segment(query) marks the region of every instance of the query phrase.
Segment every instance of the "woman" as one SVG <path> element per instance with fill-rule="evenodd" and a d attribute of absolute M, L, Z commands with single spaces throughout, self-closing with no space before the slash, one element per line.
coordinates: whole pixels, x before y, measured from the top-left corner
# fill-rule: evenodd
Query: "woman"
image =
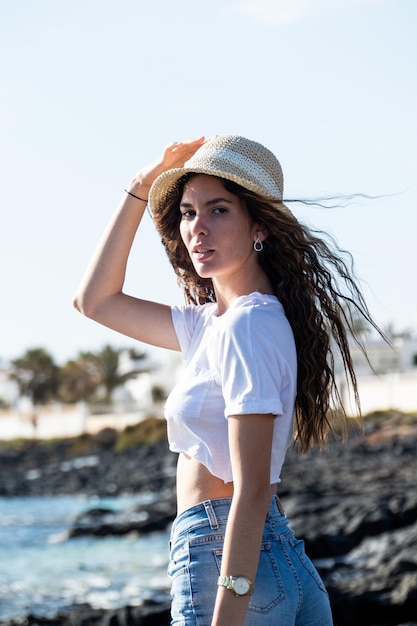
<path fill-rule="evenodd" d="M 322 445 L 330 429 L 329 414 L 332 400 L 340 401 L 334 374 L 334 350 L 340 354 L 348 379 L 357 391 L 346 334 L 352 304 L 372 324 L 367 308 L 346 264 L 325 242 L 299 223 L 283 202 L 283 182 L 280 164 L 272 153 L 260 144 L 238 136 L 217 136 L 167 145 L 160 160 L 140 170 L 130 183 L 81 284 L 73 304 L 88 317 L 140 341 L 184 353 L 185 374 L 168 398 L 166 410 L 170 448 L 178 453 L 177 484 L 178 513 L 172 529 L 169 573 L 172 579 L 172 624 L 209 626 L 332 625 L 329 599 L 320 577 L 291 530 L 276 492 L 285 453 L 295 437 L 304 453 L 314 444 Z M 122 292 L 128 257 L 138 227 L 148 202 L 156 225 L 189 304 L 182 307 L 171 307 L 130 296 Z"/>

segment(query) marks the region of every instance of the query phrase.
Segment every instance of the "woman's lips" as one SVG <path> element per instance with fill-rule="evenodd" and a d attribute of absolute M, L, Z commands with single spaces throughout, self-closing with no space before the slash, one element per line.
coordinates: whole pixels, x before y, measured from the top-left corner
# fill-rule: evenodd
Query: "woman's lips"
<path fill-rule="evenodd" d="M 215 250 L 209 249 L 204 249 L 198 249 L 193 251 L 193 255 L 195 259 L 201 262 L 205 261 L 210 258 L 213 254 Z"/>

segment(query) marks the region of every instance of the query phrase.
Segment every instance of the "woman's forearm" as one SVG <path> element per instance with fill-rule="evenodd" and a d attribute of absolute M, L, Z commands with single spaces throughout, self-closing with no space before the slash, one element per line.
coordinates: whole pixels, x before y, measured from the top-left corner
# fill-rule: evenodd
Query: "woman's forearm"
<path fill-rule="evenodd" d="M 146 201 L 150 185 L 129 185 L 127 189 L 142 199 L 138 199 L 125 192 L 121 201 L 114 215 L 108 225 L 100 241 L 74 298 L 74 306 L 81 312 L 89 317 L 94 317 L 102 302 L 122 291 L 125 278 L 128 258 L 135 235 L 146 207 Z"/>
<path fill-rule="evenodd" d="M 254 582 L 258 566 L 261 543 L 265 520 L 270 502 L 269 488 L 262 494 L 247 494 L 233 498 L 228 521 L 223 551 L 221 571 L 221 576 L 235 576 L 242 575 L 247 577 L 250 581 Z M 219 587 L 213 617 L 212 626 L 242 626 L 250 596 L 244 596 L 236 597 L 232 591 L 224 587 Z"/>
<path fill-rule="evenodd" d="M 258 566 L 263 530 L 271 499 L 270 472 L 272 438 L 274 423 L 272 415 L 228 416 L 229 443 L 234 481 L 234 492 L 226 529 L 221 568 L 221 576 L 245 576 L 254 584 Z M 236 597 L 232 591 L 223 587 L 219 587 L 216 600 L 212 626 L 242 626 L 250 597 L 246 596 Z"/>

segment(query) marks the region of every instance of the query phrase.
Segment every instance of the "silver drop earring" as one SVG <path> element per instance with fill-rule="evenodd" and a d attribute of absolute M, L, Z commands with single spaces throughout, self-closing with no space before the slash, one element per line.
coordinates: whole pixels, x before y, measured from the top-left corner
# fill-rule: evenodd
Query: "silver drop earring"
<path fill-rule="evenodd" d="M 261 242 L 259 235 L 253 245 L 254 249 L 256 252 L 260 252 L 262 251 L 264 247 L 262 241 Z"/>

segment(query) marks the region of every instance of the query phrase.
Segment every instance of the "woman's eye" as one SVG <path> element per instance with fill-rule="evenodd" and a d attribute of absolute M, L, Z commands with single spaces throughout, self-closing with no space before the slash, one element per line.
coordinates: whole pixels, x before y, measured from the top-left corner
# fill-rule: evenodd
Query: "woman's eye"
<path fill-rule="evenodd" d="M 191 210 L 185 210 L 181 212 L 181 218 L 184 219 L 190 219 L 195 217 L 196 216 L 196 212 L 197 211 L 189 209 Z M 211 211 L 215 214 L 223 214 L 228 212 L 228 209 L 223 207 L 216 207 Z"/>

